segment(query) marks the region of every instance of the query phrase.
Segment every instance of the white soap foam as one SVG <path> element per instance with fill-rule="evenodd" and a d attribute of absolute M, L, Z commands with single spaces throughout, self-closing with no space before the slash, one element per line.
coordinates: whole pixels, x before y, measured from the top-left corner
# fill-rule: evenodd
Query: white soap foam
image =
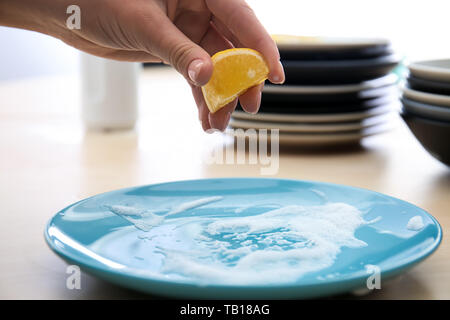
<path fill-rule="evenodd" d="M 418 231 L 424 228 L 424 224 L 423 220 L 421 216 L 414 216 L 408 221 L 407 226 L 406 226 L 408 230 L 417 231 Z"/>
<path fill-rule="evenodd" d="M 154 213 L 141 209 L 132 206 L 118 205 L 112 205 L 110 206 L 106 206 L 111 212 L 133 224 L 136 228 L 140 230 L 145 232 L 149 232 L 153 227 L 162 223 L 164 219 L 164 217 L 156 215 Z"/>
<path fill-rule="evenodd" d="M 196 200 L 180 204 L 180 205 L 170 211 L 166 216 L 168 216 L 183 212 L 192 209 L 217 201 L 221 200 L 224 198 L 221 196 L 213 196 L 211 197 L 203 198 Z"/>
<path fill-rule="evenodd" d="M 139 209 L 131 206 L 119 205 L 111 205 L 113 206 L 108 206 L 109 210 L 118 215 L 125 216 L 130 216 L 141 217 L 145 212 L 145 210 Z"/>
<path fill-rule="evenodd" d="M 238 207 L 233 211 L 237 214 L 243 213 L 245 211 L 249 209 L 251 209 L 255 207 L 251 205 L 246 205 L 244 206 Z M 265 204 L 264 207 L 267 208 L 274 208 L 272 209 L 280 208 L 280 205 L 272 204 Z"/>
<path fill-rule="evenodd" d="M 242 206 L 244 207 L 240 207 L 236 208 L 234 212 L 238 214 L 244 212 L 247 208 L 248 210 L 249 206 Z"/>
<path fill-rule="evenodd" d="M 377 216 L 377 217 L 371 220 L 367 221 L 367 224 L 372 224 L 380 221 L 381 219 L 382 221 L 382 217 L 381 216 Z"/>
<path fill-rule="evenodd" d="M 81 215 L 80 212 L 75 211 L 67 210 L 62 218 L 66 221 L 73 221 L 77 222 L 92 221 L 99 220 L 113 216 L 114 215 L 110 212 L 103 212 L 99 211 L 95 212 L 83 212 Z"/>
<path fill-rule="evenodd" d="M 106 205 L 105 207 L 109 209 L 111 212 L 128 221 L 131 223 L 138 229 L 145 232 L 149 232 L 152 228 L 159 225 L 168 217 L 175 214 L 206 205 L 207 204 L 221 200 L 224 197 L 218 196 L 213 196 L 215 197 L 210 197 L 198 199 L 193 201 L 183 203 L 171 210 L 165 215 L 157 215 L 147 210 L 145 210 L 131 206 L 123 205 Z"/>
<path fill-rule="evenodd" d="M 155 236 L 137 235 L 139 236 L 137 238 L 144 241 L 148 241 L 152 240 Z"/>
<path fill-rule="evenodd" d="M 322 203 L 324 203 L 328 202 L 328 199 L 325 193 L 319 190 L 314 189 L 310 189 L 310 191 L 314 193 L 321 199 Z"/>
<path fill-rule="evenodd" d="M 186 238 L 192 250 L 182 251 L 161 247 L 160 249 L 164 256 L 161 272 L 166 274 L 193 278 L 200 283 L 235 284 L 258 284 L 285 283 L 294 281 L 309 272 L 317 271 L 331 266 L 343 247 L 357 248 L 367 246 L 365 242 L 356 238 L 354 234 L 357 228 L 367 223 L 358 209 L 350 205 L 342 203 L 329 203 L 318 206 L 309 206 L 291 205 L 253 216 L 216 218 L 198 217 L 180 218 L 175 222 L 186 226 L 190 225 Z"/>

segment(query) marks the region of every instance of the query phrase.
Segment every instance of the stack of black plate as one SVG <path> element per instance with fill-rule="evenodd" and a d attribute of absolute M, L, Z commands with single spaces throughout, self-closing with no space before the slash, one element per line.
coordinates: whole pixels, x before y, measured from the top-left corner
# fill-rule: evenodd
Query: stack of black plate
<path fill-rule="evenodd" d="M 244 129 L 255 128 L 280 129 L 280 141 L 306 145 L 329 145 L 358 142 L 364 137 L 385 131 L 391 127 L 391 112 L 398 104 L 397 84 L 398 77 L 391 72 L 399 62 L 399 57 L 393 51 L 389 41 L 384 39 L 320 38 L 309 38 L 293 36 L 274 36 L 280 50 L 281 60 L 285 70 L 286 78 L 285 84 L 281 85 L 266 84 L 263 91 L 260 112 L 256 115 L 246 114 L 239 106 L 232 116 L 231 127 Z"/>
<path fill-rule="evenodd" d="M 412 132 L 424 147 L 427 150 L 436 158 L 450 167 L 450 59 L 445 60 L 435 60 L 412 63 L 409 67 L 410 73 L 403 91 L 402 104 L 403 102 L 402 116 L 405 121 Z"/>

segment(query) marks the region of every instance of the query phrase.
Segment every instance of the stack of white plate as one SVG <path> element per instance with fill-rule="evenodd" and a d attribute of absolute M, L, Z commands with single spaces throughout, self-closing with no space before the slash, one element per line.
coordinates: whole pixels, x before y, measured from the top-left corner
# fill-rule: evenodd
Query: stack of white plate
<path fill-rule="evenodd" d="M 429 153 L 442 162 L 450 166 L 450 59 L 444 60 L 435 60 L 418 62 L 410 64 L 409 69 L 410 73 L 403 89 L 402 104 L 403 102 L 402 116 L 410 129 L 415 136 Z"/>
<path fill-rule="evenodd" d="M 286 75 L 286 82 L 282 85 L 266 84 L 263 90 L 260 112 L 255 115 L 245 113 L 239 105 L 233 114 L 230 124 L 232 128 L 253 129 L 280 129 L 280 142 L 304 145 L 324 146 L 358 142 L 364 137 L 384 132 L 392 127 L 398 104 L 397 76 L 390 72 L 398 65 L 399 57 L 394 54 L 389 41 L 381 39 L 308 38 L 291 36 L 274 36 L 280 49 L 281 59 Z"/>

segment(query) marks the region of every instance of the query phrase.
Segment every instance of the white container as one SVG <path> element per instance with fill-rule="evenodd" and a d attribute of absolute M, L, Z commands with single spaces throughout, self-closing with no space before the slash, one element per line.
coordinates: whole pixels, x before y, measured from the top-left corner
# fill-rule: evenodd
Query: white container
<path fill-rule="evenodd" d="M 93 130 L 103 130 L 132 129 L 135 125 L 137 119 L 138 101 L 138 77 L 141 65 L 140 63 L 122 62 L 101 58 L 81 52 L 81 62 L 82 118 L 86 127 Z"/>

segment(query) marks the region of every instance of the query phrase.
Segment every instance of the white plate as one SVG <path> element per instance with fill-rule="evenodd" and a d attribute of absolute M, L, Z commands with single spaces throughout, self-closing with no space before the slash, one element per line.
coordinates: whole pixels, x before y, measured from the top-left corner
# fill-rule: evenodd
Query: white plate
<path fill-rule="evenodd" d="M 413 63 L 409 65 L 409 69 L 411 74 L 419 78 L 424 78 L 424 79 L 440 81 L 449 82 L 450 80 L 450 59 L 444 59 L 440 60 L 433 60 L 417 62 Z"/>
<path fill-rule="evenodd" d="M 279 143 L 286 145 L 290 145 L 312 147 L 322 147 L 356 143 L 360 141 L 364 138 L 370 136 L 383 133 L 391 130 L 395 127 L 391 124 L 384 124 L 380 125 L 353 131 L 326 133 L 279 133 Z M 239 132 L 233 131 L 233 136 L 239 136 Z"/>
<path fill-rule="evenodd" d="M 265 85 L 262 91 L 266 93 L 287 94 L 329 94 L 350 93 L 357 92 L 365 90 L 374 89 L 391 85 L 395 84 L 398 80 L 398 76 L 394 74 L 388 74 L 388 75 L 372 80 L 365 81 L 357 84 L 335 85 L 313 86 L 289 85 Z"/>
<path fill-rule="evenodd" d="M 436 105 L 450 107 L 450 96 L 443 95 L 439 94 L 429 93 L 415 90 L 405 87 L 402 88 L 402 89 L 404 97 L 415 101 Z"/>
<path fill-rule="evenodd" d="M 387 123 L 392 121 L 396 118 L 398 119 L 397 113 L 390 112 L 390 113 L 353 122 L 331 123 L 293 123 L 271 122 L 231 119 L 230 124 L 231 128 L 256 129 L 279 129 L 282 133 L 286 132 L 307 133 L 318 133 L 337 132 L 359 130 L 381 124 L 382 123 Z"/>
<path fill-rule="evenodd" d="M 377 46 L 387 46 L 390 44 L 389 40 L 380 38 L 359 38 L 341 37 L 309 36 L 303 36 L 280 34 L 273 34 L 272 36 L 280 50 L 286 50 L 307 51 L 314 50 L 323 51 L 327 50 L 352 49 L 365 48 Z"/>
<path fill-rule="evenodd" d="M 395 102 L 395 103 L 380 106 L 361 111 L 329 114 L 287 114 L 265 113 L 251 114 L 241 111 L 237 111 L 233 112 L 232 117 L 236 119 L 259 121 L 278 122 L 301 123 L 312 123 L 343 122 L 347 122 L 356 121 L 388 113 L 388 112 L 399 109 L 399 103 Z"/>

